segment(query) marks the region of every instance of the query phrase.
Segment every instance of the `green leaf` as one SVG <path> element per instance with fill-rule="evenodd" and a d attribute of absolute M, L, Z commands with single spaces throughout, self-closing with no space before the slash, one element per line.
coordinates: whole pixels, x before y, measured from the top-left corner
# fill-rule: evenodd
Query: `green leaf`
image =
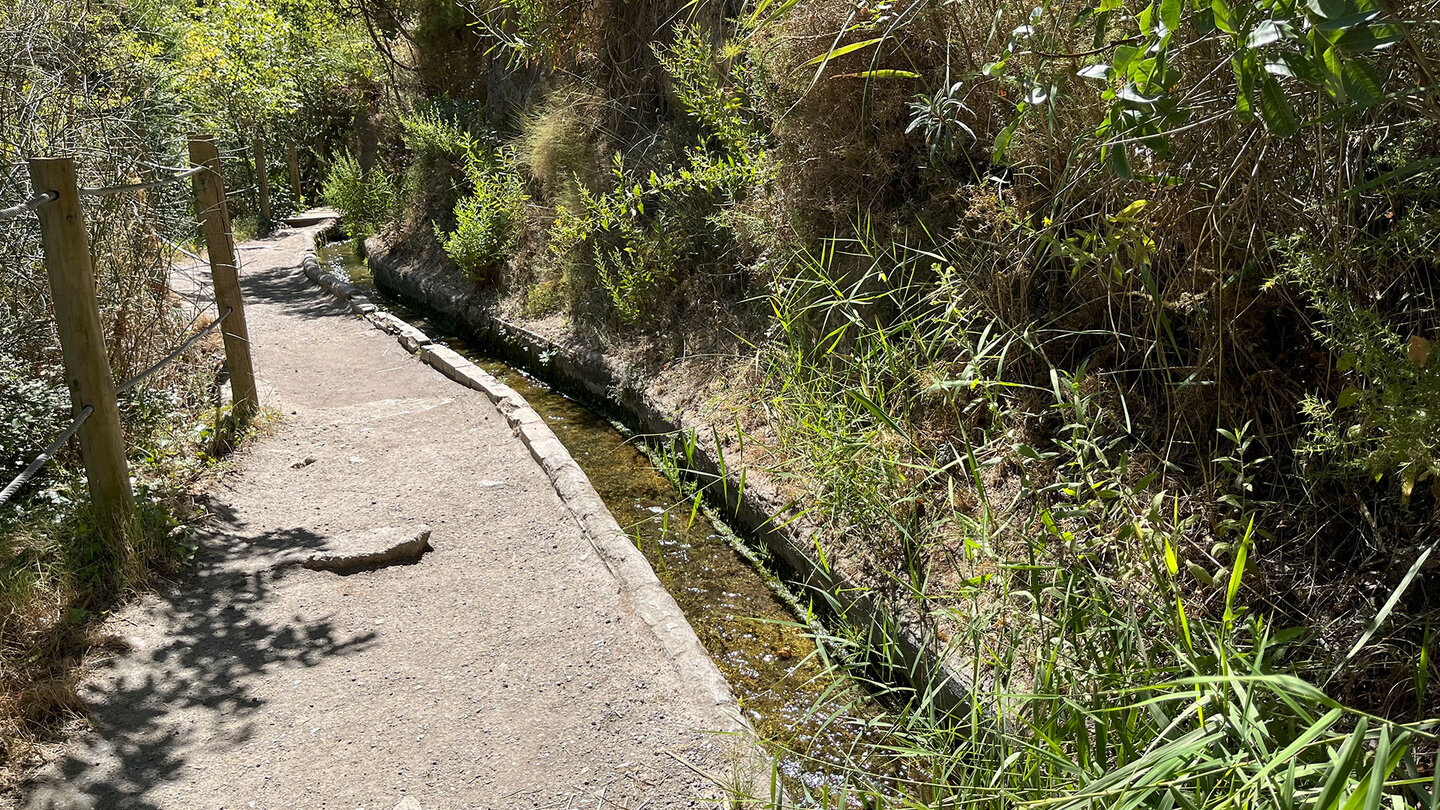
<path fill-rule="evenodd" d="M 1235 597 L 1238 593 L 1246 563 L 1254 529 L 1254 517 L 1252 516 L 1238 549 L 1227 588 L 1223 621 L 1228 626 L 1232 624 L 1236 615 L 1234 608 Z"/>
<path fill-rule="evenodd" d="M 1344 16 L 1351 11 L 1352 7 L 1347 0 L 1306 0 L 1305 5 L 1312 13 L 1324 19 L 1336 19 Z"/>
<path fill-rule="evenodd" d="M 1389 726 L 1382 726 L 1373 760 L 1372 769 L 1367 779 L 1368 783 L 1363 806 L 1364 810 L 1379 810 L 1381 800 L 1385 791 L 1385 782 L 1389 772 L 1389 765 L 1391 748 L 1390 731 Z"/>
<path fill-rule="evenodd" d="M 1343 78 L 1345 70 L 1345 65 L 1337 49 L 1332 46 L 1324 51 L 1321 61 L 1325 90 L 1337 101 L 1343 102 L 1349 99 Z"/>
<path fill-rule="evenodd" d="M 1333 32 L 1348 29 L 1377 19 L 1384 14 L 1381 9 L 1370 9 L 1347 15 L 1334 19 L 1326 19 L 1315 26 L 1322 32 Z"/>
<path fill-rule="evenodd" d="M 1121 143 L 1107 145 L 1105 151 L 1108 164 L 1115 175 L 1123 179 L 1131 179 L 1132 175 L 1125 144 Z"/>
<path fill-rule="evenodd" d="M 1283 53 L 1276 58 L 1268 59 L 1264 66 L 1265 70 L 1273 75 L 1294 78 L 1309 85 L 1316 86 L 1323 84 L 1323 71 L 1304 56 L 1291 53 Z"/>
<path fill-rule="evenodd" d="M 1286 20 L 1264 20 L 1252 30 L 1246 40 L 1246 46 L 1250 48 L 1261 48 L 1285 38 L 1293 38 L 1295 33 L 1293 26 Z"/>
<path fill-rule="evenodd" d="M 1237 34 L 1232 8 L 1223 0 L 1212 0 L 1211 6 L 1215 26 L 1220 30 L 1230 34 Z"/>
<path fill-rule="evenodd" d="M 1396 180 L 1404 179 L 1434 167 L 1440 164 L 1440 157 L 1434 157 L 1410 163 L 1360 184 L 1352 187 L 1337 195 L 1337 199 L 1357 195 Z"/>
<path fill-rule="evenodd" d="M 1247 58 L 1237 54 L 1231 61 L 1237 84 L 1236 110 L 1239 117 L 1243 122 L 1251 122 L 1254 117 L 1254 108 L 1253 103 L 1255 76 L 1251 63 L 1253 58 Z"/>
<path fill-rule="evenodd" d="M 1182 13 L 1182 4 L 1181 0 L 1161 0 L 1160 12 L 1161 20 L 1166 29 L 1170 31 L 1175 31 L 1179 29 Z"/>
<path fill-rule="evenodd" d="M 830 50 L 805 62 L 803 66 L 810 66 L 819 65 L 864 48 L 869 47 L 884 41 L 885 37 L 877 37 Z"/>
<path fill-rule="evenodd" d="M 1282 765 L 1293 764 L 1295 757 L 1313 741 L 1330 730 L 1344 716 L 1345 710 L 1337 707 L 1332 709 L 1312 724 L 1281 751 L 1271 757 L 1264 767 L 1249 777 L 1238 793 L 1242 793 L 1252 786 L 1260 783 L 1272 772 Z"/>
<path fill-rule="evenodd" d="M 1440 544 L 1440 540 L 1428 547 L 1413 563 L 1380 610 L 1367 626 L 1365 630 L 1339 666 L 1343 667 L 1358 654 L 1363 647 L 1384 624 L 1425 563 Z"/>
<path fill-rule="evenodd" d="M 1335 41 L 1337 45 L 1347 50 L 1358 52 L 1372 52 L 1390 47 L 1404 38 L 1404 32 L 1396 26 L 1379 24 L 1361 26 L 1347 30 Z"/>
<path fill-rule="evenodd" d="M 1139 13 L 1136 18 L 1141 34 L 1147 36 L 1152 36 L 1157 35 L 1155 29 L 1155 5 L 1153 2 Z"/>
<path fill-rule="evenodd" d="M 1039 461 L 1045 459 L 1044 455 L 1030 445 L 1021 443 L 1014 446 L 1014 450 L 1020 455 L 1026 458 Z"/>
<path fill-rule="evenodd" d="M 1341 79 L 1346 93 L 1350 99 L 1363 106 L 1373 106 L 1383 98 L 1384 92 L 1378 78 L 1366 63 L 1356 60 L 1347 60 L 1343 65 Z"/>
<path fill-rule="evenodd" d="M 1348 408 L 1356 404 L 1359 400 L 1361 396 L 1361 390 L 1354 386 L 1347 386 L 1340 394 L 1337 401 L 1337 407 L 1341 409 Z"/>
<path fill-rule="evenodd" d="M 833 78 L 889 79 L 920 79 L 920 74 L 910 71 L 894 69 L 878 69 L 837 75 Z"/>
<path fill-rule="evenodd" d="M 1016 115 L 1018 116 L 997 135 L 992 152 L 992 161 L 996 163 L 1001 162 L 1013 136 L 1021 120 L 1021 115 Z"/>
<path fill-rule="evenodd" d="M 1143 50 L 1139 47 L 1127 45 L 1121 45 L 1116 47 L 1114 52 L 1113 67 L 1118 74 L 1125 75 L 1129 70 L 1131 65 L 1135 59 L 1143 54 Z"/>
<path fill-rule="evenodd" d="M 1176 601 L 1177 617 L 1180 624 L 1184 640 L 1187 648 L 1193 652 L 1193 645 L 1191 633 L 1187 616 L 1183 606 L 1183 601 L 1177 596 Z"/>
<path fill-rule="evenodd" d="M 1260 90 L 1260 99 L 1261 115 L 1268 129 L 1277 137 L 1287 137 L 1297 131 L 1299 126 L 1281 87 L 1274 77 L 1264 73 Z"/>
<path fill-rule="evenodd" d="M 908 433 L 874 402 L 857 389 L 851 389 L 846 393 L 855 401 L 902 438 L 909 442 Z"/>
<path fill-rule="evenodd" d="M 1123 209 L 1115 215 L 1114 219 L 1119 220 L 1130 220 L 1136 217 L 1148 207 L 1148 199 L 1138 199 L 1129 204 Z"/>
<path fill-rule="evenodd" d="M 1330 771 L 1319 795 L 1316 800 L 1310 807 L 1314 810 L 1330 810 L 1335 804 L 1347 783 L 1347 779 L 1362 748 L 1368 726 L 1366 717 L 1361 715 L 1354 730 L 1341 748 L 1338 756 L 1332 759 Z"/>

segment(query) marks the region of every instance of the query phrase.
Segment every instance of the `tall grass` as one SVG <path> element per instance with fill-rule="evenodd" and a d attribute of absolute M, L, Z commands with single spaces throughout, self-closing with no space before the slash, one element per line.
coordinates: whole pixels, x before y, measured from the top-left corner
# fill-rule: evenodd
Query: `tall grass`
<path fill-rule="evenodd" d="M 1318 625 L 1277 626 L 1265 600 L 1283 583 L 1261 567 L 1277 563 L 1259 520 L 1274 508 L 1253 499 L 1255 453 L 1245 427 L 1224 431 L 1216 463 L 1228 476 L 1214 503 L 1195 498 L 1203 482 L 1134 442 L 1136 417 L 1081 364 L 1072 370 L 1047 363 L 1047 342 L 1069 337 L 1043 323 L 1024 333 L 1006 329 L 971 286 L 976 277 L 946 263 L 960 247 L 914 250 L 864 234 L 800 256 L 769 295 L 780 339 L 756 347 L 755 373 L 784 477 L 803 482 L 822 546 L 860 564 L 897 617 L 929 625 L 968 677 L 969 705 L 948 712 L 926 689 L 901 689 L 878 675 L 904 667 L 884 640 L 892 628 L 854 627 L 821 640 L 835 665 L 901 702 L 884 720 L 905 743 L 889 753 L 905 768 L 877 770 L 856 760 L 850 796 L 807 796 L 822 806 L 985 807 L 1344 808 L 1437 806 L 1430 771 L 1439 719 L 1402 722 L 1338 702 L 1323 691 L 1383 629 L 1430 555 L 1418 556 L 1363 634 L 1344 637 L 1350 656 L 1323 652 L 1336 630 Z M 819 592 L 816 600 L 846 621 L 843 601 Z M 1421 666 L 1410 688 L 1424 695 L 1429 667 Z"/>
<path fill-rule="evenodd" d="M 1114 596 L 1113 584 L 1094 571 L 1046 571 L 1049 587 L 1064 590 L 1058 611 L 1046 619 L 1048 638 L 996 639 L 976 635 L 953 643 L 975 654 L 977 685 L 965 710 L 941 716 L 924 694 L 913 694 L 905 707 L 875 721 L 890 724 L 895 744 L 888 753 L 907 764 L 903 774 L 853 767 L 847 789 L 791 798 L 808 805 L 825 807 L 988 808 L 1324 808 L 1428 808 L 1440 807 L 1440 779 L 1429 773 L 1437 722 L 1398 723 L 1344 707 L 1289 671 L 1287 662 L 1304 642 L 1295 632 L 1271 632 L 1260 619 L 1216 623 L 1186 620 L 1178 609 L 1169 617 L 1186 625 L 1183 644 L 1147 637 L 1126 616 L 1107 609 L 1101 600 Z M 1045 663 L 1033 679 L 1015 677 L 1013 651 L 1034 643 Z M 862 663 L 874 649 L 841 635 L 823 642 L 847 650 Z M 864 678 L 871 668 L 856 668 L 851 677 Z"/>

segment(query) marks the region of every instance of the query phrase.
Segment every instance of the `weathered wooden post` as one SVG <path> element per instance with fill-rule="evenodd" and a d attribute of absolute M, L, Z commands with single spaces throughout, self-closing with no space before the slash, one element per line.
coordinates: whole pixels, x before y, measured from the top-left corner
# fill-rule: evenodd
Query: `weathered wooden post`
<path fill-rule="evenodd" d="M 247 420 L 259 404 L 244 310 L 238 276 L 234 244 L 218 150 L 213 135 L 194 135 L 188 140 L 191 165 L 207 165 L 209 169 L 193 176 L 197 217 L 200 221 L 210 262 L 217 307 L 222 316 L 229 311 L 221 328 L 231 380 L 234 413 L 240 421 Z"/>
<path fill-rule="evenodd" d="M 80 203 L 74 161 L 70 158 L 32 158 L 28 164 L 33 188 L 38 194 L 53 190 L 57 198 L 37 209 L 45 258 L 73 412 L 78 417 L 87 406 L 94 411 L 77 431 L 91 499 L 103 532 L 113 542 L 123 540 L 123 531 L 133 520 L 135 509 L 115 388 L 98 308 L 89 239 Z"/>
<path fill-rule="evenodd" d="M 288 149 L 288 159 L 289 175 L 291 187 L 297 208 L 303 205 L 304 196 L 302 192 L 299 167 L 298 150 L 294 144 L 291 144 Z"/>
<path fill-rule="evenodd" d="M 273 220 L 270 193 L 268 173 L 264 142 L 260 135 L 256 135 L 253 140 L 254 159 L 257 175 L 257 184 L 259 204 L 262 221 L 267 229 Z"/>

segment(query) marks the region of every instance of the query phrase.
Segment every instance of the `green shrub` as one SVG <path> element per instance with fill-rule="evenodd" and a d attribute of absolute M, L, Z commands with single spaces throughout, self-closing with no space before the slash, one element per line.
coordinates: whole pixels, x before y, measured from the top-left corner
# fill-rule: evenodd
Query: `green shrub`
<path fill-rule="evenodd" d="M 339 211 L 345 225 L 354 237 L 376 233 L 388 220 L 395 198 L 395 189 L 391 180 L 381 171 L 372 171 L 370 178 L 364 178 L 357 160 L 347 152 L 336 161 L 325 181 L 322 193 L 325 202 Z"/>
<path fill-rule="evenodd" d="M 400 136 L 410 157 L 397 201 L 396 218 L 405 223 L 406 228 L 421 227 L 436 215 L 442 216 L 441 226 L 451 225 L 451 215 L 459 200 L 459 185 L 471 155 L 482 148 L 482 139 L 461 122 L 469 117 L 465 108 L 452 102 L 432 101 L 418 112 L 399 114 Z"/>
<path fill-rule="evenodd" d="M 1332 462 L 1335 469 L 1380 480 L 1388 476 L 1399 482 L 1402 497 L 1408 499 L 1419 482 L 1440 481 L 1440 362 L 1431 356 L 1433 334 L 1428 337 L 1412 328 L 1403 329 L 1373 303 L 1381 297 L 1372 292 L 1395 275 L 1397 262 L 1374 246 L 1352 247 L 1344 254 L 1289 246 L 1290 262 L 1281 278 L 1298 286 L 1316 318 L 1315 337 L 1336 357 L 1335 370 L 1344 384 L 1337 396 L 1318 391 L 1305 394 L 1300 405 L 1311 429 L 1298 447 L 1300 453 Z M 1440 217 L 1432 216 L 1402 226 L 1430 233 Z"/>
<path fill-rule="evenodd" d="M 744 89 L 749 77 L 736 57 L 743 49 L 739 43 L 727 43 L 722 55 L 733 67 L 726 73 L 717 64 L 717 55 L 697 27 L 686 25 L 677 30 L 674 43 L 668 48 L 654 47 L 655 54 L 671 78 L 674 91 L 691 117 L 714 134 L 722 146 L 733 155 L 740 155 L 755 151 L 761 138 L 753 122 Z"/>
<path fill-rule="evenodd" d="M 68 414 L 69 397 L 62 380 L 56 374 L 50 379 L 37 378 L 27 363 L 5 351 L 0 351 L 0 481 L 7 482 L 63 427 L 61 414 Z"/>
<path fill-rule="evenodd" d="M 447 254 L 471 279 L 484 280 L 487 270 L 502 260 L 513 246 L 514 237 L 523 218 L 526 195 L 523 183 L 514 169 L 513 162 L 499 156 L 489 160 L 471 153 L 467 159 L 466 173 L 473 191 L 458 202 L 455 208 L 455 230 L 447 234 L 435 225 L 436 237 Z"/>
<path fill-rule="evenodd" d="M 464 127 L 432 108 L 411 114 L 400 114 L 401 136 L 406 147 L 418 159 L 432 159 L 440 157 L 462 160 L 479 146 L 477 139 Z"/>

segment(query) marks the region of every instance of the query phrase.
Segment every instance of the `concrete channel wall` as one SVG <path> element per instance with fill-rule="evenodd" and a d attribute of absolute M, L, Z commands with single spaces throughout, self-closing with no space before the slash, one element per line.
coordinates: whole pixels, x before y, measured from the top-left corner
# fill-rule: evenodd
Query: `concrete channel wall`
<path fill-rule="evenodd" d="M 939 710 L 964 714 L 970 710 L 971 662 L 949 653 L 928 628 L 895 615 L 868 590 L 860 586 L 856 573 L 823 566 L 809 550 L 815 547 L 808 529 L 782 515 L 787 503 L 749 476 L 742 487 L 742 469 L 723 464 L 718 450 L 697 439 L 691 452 L 676 455 L 701 480 L 725 480 L 725 486 L 706 489 L 724 515 L 746 534 L 764 544 L 806 587 L 825 592 L 851 625 L 868 632 L 872 645 L 893 644 L 906 678 L 916 690 L 929 694 Z M 599 350 L 576 343 L 561 343 L 498 317 L 491 306 L 458 271 L 415 267 L 390 259 L 384 242 L 373 238 L 366 242 L 367 256 L 378 287 L 470 330 L 494 354 L 560 387 L 613 410 L 632 430 L 652 436 L 670 436 L 679 444 L 692 432 L 704 438 L 710 426 L 686 423 L 684 416 L 651 396 L 626 370 Z"/>

